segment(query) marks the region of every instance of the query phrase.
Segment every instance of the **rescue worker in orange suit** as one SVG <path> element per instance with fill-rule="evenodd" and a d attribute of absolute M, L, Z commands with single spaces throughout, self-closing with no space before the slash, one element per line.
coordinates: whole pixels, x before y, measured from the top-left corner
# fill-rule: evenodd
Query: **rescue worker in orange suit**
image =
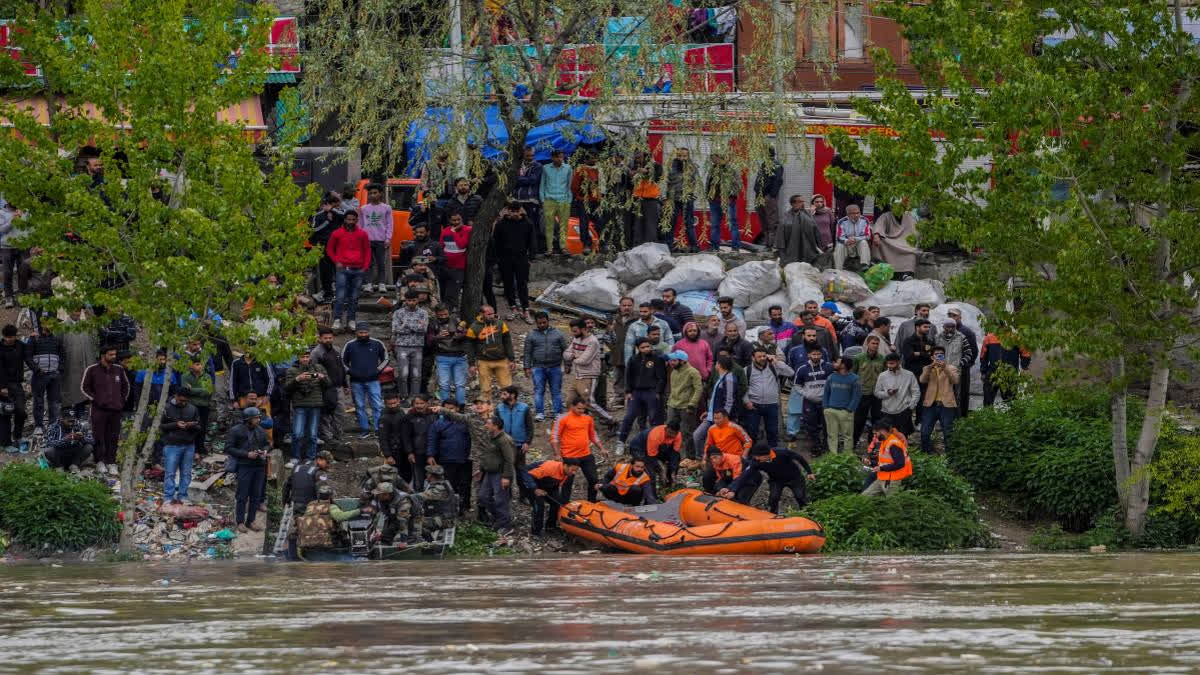
<path fill-rule="evenodd" d="M 653 481 L 649 472 L 646 471 L 646 463 L 643 457 L 635 455 L 630 463 L 618 463 L 606 473 L 600 487 L 601 494 L 610 501 L 629 506 L 638 506 L 658 503 Z"/>
<path fill-rule="evenodd" d="M 647 469 L 667 488 L 673 485 L 681 459 L 680 452 L 684 436 L 680 432 L 680 420 L 672 420 L 663 425 L 659 425 L 642 431 L 630 441 L 629 447 L 632 456 L 641 456 L 646 458 Z"/>
<path fill-rule="evenodd" d="M 861 494 L 867 496 L 888 494 L 899 490 L 902 480 L 913 474 L 912 462 L 907 450 L 907 439 L 897 428 L 881 428 L 875 432 L 875 440 L 878 447 L 878 459 L 874 466 L 867 467 L 874 475 L 874 480 L 869 483 Z"/>
<path fill-rule="evenodd" d="M 769 487 L 768 509 L 773 513 L 778 514 L 780 501 L 785 489 L 791 490 L 798 506 L 802 508 L 807 504 L 806 481 L 814 480 L 815 476 L 810 465 L 801 455 L 790 450 L 784 449 L 772 450 L 766 443 L 760 443 L 751 448 L 749 462 L 742 474 L 732 485 L 718 493 L 716 496 L 730 498 L 753 485 L 750 491 L 751 498 L 761 484 L 762 475 L 766 475 Z"/>
<path fill-rule="evenodd" d="M 702 483 L 704 491 L 711 494 L 716 494 L 724 492 L 737 481 L 743 472 L 743 460 L 739 457 L 724 453 L 714 447 L 707 449 L 705 469 L 702 478 Z M 742 485 L 739 492 L 732 493 L 734 500 L 740 503 L 748 504 L 753 495 L 758 483 L 751 485 Z"/>
<path fill-rule="evenodd" d="M 545 460 L 528 465 L 520 474 L 520 479 L 525 482 L 526 488 L 532 490 L 534 496 L 531 523 L 531 534 L 535 536 L 542 534 L 543 526 L 547 530 L 558 530 L 557 519 L 559 507 L 570 500 L 570 482 L 579 469 L 579 461 L 572 459 L 560 460 Z"/>

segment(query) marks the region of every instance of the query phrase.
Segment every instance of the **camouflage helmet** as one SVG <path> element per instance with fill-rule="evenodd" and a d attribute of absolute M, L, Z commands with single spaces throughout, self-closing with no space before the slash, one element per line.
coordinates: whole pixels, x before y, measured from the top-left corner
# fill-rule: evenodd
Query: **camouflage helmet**
<path fill-rule="evenodd" d="M 389 482 L 382 482 L 375 486 L 372 491 L 372 495 L 379 496 L 390 494 L 394 492 L 393 484 Z"/>
<path fill-rule="evenodd" d="M 332 464 L 334 461 L 334 456 L 330 451 L 326 450 L 321 450 L 317 452 L 316 457 L 318 459 L 323 459 Z"/>
<path fill-rule="evenodd" d="M 321 482 L 316 489 L 316 493 L 319 498 L 331 498 L 334 492 L 332 485 L 327 482 Z"/>
<path fill-rule="evenodd" d="M 443 466 L 437 464 L 426 467 L 426 473 L 431 476 L 435 476 L 440 478 L 444 477 L 445 471 Z"/>

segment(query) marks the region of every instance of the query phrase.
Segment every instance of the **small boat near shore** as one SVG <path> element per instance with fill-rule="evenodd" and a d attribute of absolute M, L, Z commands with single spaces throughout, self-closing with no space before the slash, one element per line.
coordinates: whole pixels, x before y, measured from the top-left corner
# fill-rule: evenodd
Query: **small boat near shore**
<path fill-rule="evenodd" d="M 662 504 L 633 507 L 608 502 L 572 501 L 560 508 L 559 528 L 575 537 L 628 552 L 667 555 L 751 555 L 818 552 L 825 543 L 824 531 L 820 524 L 803 517 L 785 517 L 691 489 L 672 492 Z"/>

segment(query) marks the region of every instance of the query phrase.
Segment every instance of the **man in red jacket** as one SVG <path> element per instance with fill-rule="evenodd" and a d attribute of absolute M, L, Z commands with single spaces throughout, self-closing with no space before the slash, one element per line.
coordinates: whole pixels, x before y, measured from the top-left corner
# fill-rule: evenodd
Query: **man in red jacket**
<path fill-rule="evenodd" d="M 452 212 L 449 217 L 449 227 L 442 232 L 441 241 L 445 258 L 443 278 L 440 282 L 443 302 L 454 311 L 459 303 L 467 260 L 467 253 L 472 227 L 464 225 L 461 214 Z"/>
<path fill-rule="evenodd" d="M 343 215 L 343 227 L 334 231 L 329 240 L 326 251 L 327 255 L 336 264 L 336 295 L 332 310 L 333 322 L 332 328 L 335 332 L 341 330 L 343 311 L 347 321 L 347 328 L 353 332 L 356 327 L 356 313 L 360 290 L 366 269 L 370 266 L 371 254 L 368 234 L 358 227 L 358 211 L 349 210 Z"/>

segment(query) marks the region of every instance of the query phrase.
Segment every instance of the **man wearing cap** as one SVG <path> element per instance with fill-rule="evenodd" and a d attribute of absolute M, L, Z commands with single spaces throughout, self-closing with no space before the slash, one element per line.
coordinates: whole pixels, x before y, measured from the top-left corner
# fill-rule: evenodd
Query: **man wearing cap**
<path fill-rule="evenodd" d="M 261 411 L 254 406 L 242 410 L 242 422 L 231 427 L 226 437 L 226 452 L 236 459 L 237 489 L 236 495 L 235 518 L 238 531 L 244 533 L 250 530 L 261 531 L 263 526 L 254 524 L 254 519 L 264 499 L 265 487 L 265 474 L 268 452 L 268 441 L 265 431 L 261 426 Z"/>
<path fill-rule="evenodd" d="M 747 369 L 747 389 L 741 402 L 744 409 L 741 417 L 744 428 L 753 440 L 757 441 L 759 437 L 759 426 L 761 422 L 765 428 L 765 435 L 767 446 L 773 449 L 779 447 L 780 402 L 781 398 L 781 382 L 794 376 L 794 370 L 782 359 L 775 355 L 768 354 L 766 348 L 758 344 L 753 350 L 751 366 Z"/>
<path fill-rule="evenodd" d="M 946 353 L 946 364 L 954 366 L 959 374 L 958 382 L 954 385 L 956 406 L 960 417 L 969 405 L 970 371 L 978 355 L 978 349 L 964 333 L 958 330 L 959 319 L 950 314 L 942 323 L 942 331 L 934 337 L 934 344 L 943 348 Z"/>
<path fill-rule="evenodd" d="M 636 345 L 636 352 L 626 365 L 626 392 L 627 409 L 618 434 L 619 438 L 618 453 L 622 451 L 624 443 L 628 438 L 634 422 L 640 418 L 645 420 L 644 426 L 648 427 L 661 423 L 658 414 L 660 399 L 665 392 L 668 378 L 665 361 L 653 351 L 649 338 L 638 338 Z"/>
<path fill-rule="evenodd" d="M 164 485 L 163 503 L 179 504 L 188 500 L 188 490 L 191 478 L 195 449 L 195 438 L 200 426 L 198 409 L 189 402 L 190 390 L 178 389 L 165 405 L 160 425 L 160 438 L 163 443 Z"/>
<path fill-rule="evenodd" d="M 908 370 L 900 368 L 900 355 L 893 352 L 885 356 L 885 370 L 878 375 L 874 387 L 874 395 L 880 402 L 881 420 L 874 428 L 878 430 L 896 427 L 906 436 L 913 431 L 913 410 L 920 399 L 921 392 L 916 376 Z"/>
<path fill-rule="evenodd" d="M 947 313 L 949 318 L 955 321 L 957 332 L 963 335 L 966 339 L 965 347 L 969 347 L 969 352 L 963 355 L 960 367 L 960 375 L 958 398 L 959 417 L 966 417 L 968 413 L 971 381 L 970 374 L 971 369 L 980 355 L 980 343 L 978 337 L 972 329 L 962 323 L 962 317 L 961 310 L 956 307 L 950 307 Z"/>
<path fill-rule="evenodd" d="M 669 392 L 666 404 L 667 408 L 666 417 L 669 423 L 674 423 L 674 431 L 682 431 L 688 457 L 694 457 L 694 441 L 692 437 L 697 423 L 696 411 L 704 390 L 702 378 L 698 370 L 691 365 L 687 352 L 679 349 L 668 354 Z M 654 455 L 647 450 L 644 454 L 651 459 L 652 465 Z M 679 460 L 677 456 L 675 460 L 676 467 Z"/>
<path fill-rule="evenodd" d="M 303 514 L 309 502 L 316 498 L 319 487 L 329 481 L 327 472 L 333 461 L 333 454 L 326 450 L 317 451 L 314 459 L 305 462 L 296 467 L 293 473 L 289 475 L 284 484 L 282 494 L 282 498 L 285 503 L 291 501 L 293 508 L 293 516 L 298 516 Z"/>

